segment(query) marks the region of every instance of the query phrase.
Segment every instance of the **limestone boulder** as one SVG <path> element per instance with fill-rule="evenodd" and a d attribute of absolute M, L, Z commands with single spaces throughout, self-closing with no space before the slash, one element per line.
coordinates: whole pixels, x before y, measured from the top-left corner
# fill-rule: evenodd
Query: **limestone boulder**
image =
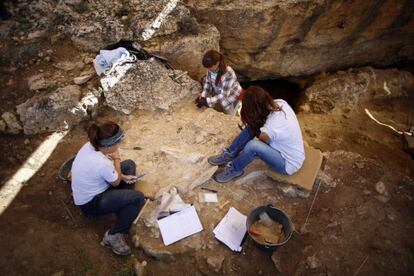
<path fill-rule="evenodd" d="M 324 70 L 335 71 L 339 69 L 371 64 L 378 65 L 389 65 L 399 61 L 414 59 L 414 43 L 412 39 L 414 32 L 413 2 L 385 0 L 349 1 L 345 0 L 335 1 L 314 0 L 292 1 L 271 0 L 267 1 L 248 1 L 238 0 L 234 1 L 190 0 L 186 2 L 200 23 L 216 25 L 221 37 L 220 44 L 221 51 L 233 62 L 235 70 L 251 79 L 261 79 L 294 76 L 310 75 Z"/>
<path fill-rule="evenodd" d="M 203 67 L 201 62 L 204 54 L 207 50 L 214 49 L 219 50 L 220 35 L 217 29 L 212 25 L 200 25 L 196 34 L 190 32 L 178 33 L 168 36 L 156 37 L 145 43 L 144 46 L 149 52 L 166 57 L 172 65 L 176 68 L 187 71 L 192 78 L 199 80 L 206 74 L 206 70 Z"/>
<path fill-rule="evenodd" d="M 161 109 L 166 110 L 170 108 L 173 104 L 178 102 L 186 96 L 199 93 L 202 90 L 200 84 L 192 79 L 181 71 L 175 71 L 167 69 L 162 63 L 154 59 L 147 60 L 138 60 L 134 65 L 126 64 L 131 67 L 119 81 L 112 87 L 104 86 L 104 93 L 107 105 L 114 109 L 122 112 L 128 114 L 137 109 L 152 110 Z"/>
<path fill-rule="evenodd" d="M 36 96 L 17 106 L 17 111 L 23 124 L 24 134 L 33 134 L 65 129 L 77 124 L 82 120 L 88 117 L 88 113 L 92 108 L 97 106 L 98 102 L 97 98 L 91 94 L 89 94 L 82 98 L 81 89 L 76 85 L 71 85 L 57 89 L 55 92 L 40 96 Z"/>
<path fill-rule="evenodd" d="M 14 113 L 10 112 L 4 112 L 1 117 L 2 118 L 4 122 L 6 127 L 1 127 L 4 128 L 4 132 L 11 134 L 17 134 L 21 132 L 22 128 L 22 127 L 19 121 Z"/>
<path fill-rule="evenodd" d="M 59 1 L 54 11 L 58 18 L 59 25 L 56 27 L 72 40 L 75 47 L 82 51 L 92 52 L 96 52 L 100 49 L 121 39 L 133 39 L 133 33 L 120 16 L 123 9 L 123 4 L 119 1 Z"/>
<path fill-rule="evenodd" d="M 190 12 L 185 6 L 182 1 L 174 0 L 137 1 L 131 0 L 130 3 L 132 12 L 131 13 L 131 23 L 130 25 L 137 40 L 144 41 L 150 39 L 153 37 L 160 37 L 172 34 L 180 31 L 181 23 L 191 17 Z"/>
<path fill-rule="evenodd" d="M 80 2 L 74 1 L 60 1 L 54 11 L 61 17 L 61 23 L 60 27 L 66 35 L 70 37 L 76 47 L 83 51 L 95 52 L 108 45 L 116 42 L 121 39 L 141 41 L 147 40 L 153 37 L 159 37 L 175 33 L 180 31 L 181 22 L 192 18 L 189 11 L 181 1 L 175 0 L 169 1 L 165 0 L 145 1 L 128 0 L 126 1 L 102 1 L 93 0 Z"/>

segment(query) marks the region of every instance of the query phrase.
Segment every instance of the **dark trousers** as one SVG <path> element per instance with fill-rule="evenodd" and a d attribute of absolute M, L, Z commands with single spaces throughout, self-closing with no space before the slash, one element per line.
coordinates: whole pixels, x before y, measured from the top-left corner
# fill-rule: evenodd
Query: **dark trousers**
<path fill-rule="evenodd" d="M 97 195 L 89 202 L 80 206 L 83 213 L 89 216 L 100 216 L 112 213 L 116 213 L 117 219 L 109 231 L 109 234 L 124 233 L 128 232 L 134 220 L 143 206 L 145 201 L 143 193 L 134 190 L 134 185 L 126 183 L 122 180 L 118 187 L 110 187 L 105 191 Z M 121 170 L 124 175 L 136 175 L 136 165 L 134 161 L 130 160 L 121 161 Z"/>

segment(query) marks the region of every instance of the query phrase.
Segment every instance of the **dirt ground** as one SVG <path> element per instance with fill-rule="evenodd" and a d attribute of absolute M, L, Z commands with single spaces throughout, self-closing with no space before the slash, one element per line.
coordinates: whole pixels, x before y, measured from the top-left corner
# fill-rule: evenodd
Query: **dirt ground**
<path fill-rule="evenodd" d="M 345 116 L 339 114 L 333 117 L 309 114 L 299 116 L 305 139 L 313 146 L 328 154 L 328 165 L 337 187 L 315 185 L 309 198 L 288 198 L 277 195 L 277 206 L 287 210 L 297 230 L 289 242 L 274 254 L 260 250 L 248 239 L 242 253 L 232 253 L 223 245 L 218 245 L 226 258 L 219 273 L 210 270 L 205 261 L 199 254 L 190 253 L 179 256 L 173 261 L 160 261 L 145 255 L 142 250 L 133 248 L 133 255 L 126 258 L 117 257 L 98 243 L 113 219 L 111 216 L 100 219 L 85 218 L 77 207 L 73 205 L 69 186 L 57 178 L 59 166 L 85 143 L 87 122 L 75 127 L 58 145 L 43 167 L 27 182 L 12 203 L 0 217 L 0 275 L 48 275 L 63 271 L 65 275 L 134 275 L 134 259 L 147 262 L 147 275 L 214 275 L 218 274 L 243 275 L 345 275 L 414 275 L 414 223 L 412 219 L 414 212 L 414 162 L 408 154 L 402 151 L 404 140 L 389 130 L 370 122 L 360 109 L 351 115 Z M 9 111 L 12 107 L 25 101 L 36 92 L 29 92 L 25 79 L 39 69 L 48 70 L 48 64 L 41 62 L 11 69 L 6 66 L 1 67 L 0 86 L 1 93 L 0 112 Z M 0 160 L 0 174 L 2 185 L 12 176 L 48 135 L 47 134 L 29 136 L 19 135 L 0 135 L 0 148 L 4 156 Z M 147 112 L 136 113 L 133 121 L 107 108 L 102 108 L 97 120 L 114 119 L 124 125 L 139 124 L 142 117 L 146 120 L 154 115 Z M 386 104 L 378 104 L 371 106 L 373 110 L 384 110 L 396 116 L 395 120 L 401 120 L 406 109 L 404 100 Z M 78 53 L 69 45 L 62 43 L 55 45 L 54 60 L 66 60 Z M 375 186 L 380 180 L 386 184 L 389 201 L 382 202 L 376 198 Z M 305 231 L 299 231 L 305 221 L 316 191 L 319 191 Z M 260 193 L 275 196 L 272 190 L 261 190 Z M 188 108 L 192 99 L 187 99 L 181 104 Z M 222 189 L 231 194 L 233 186 L 227 186 Z M 252 206 L 246 203 L 243 211 L 247 213 Z M 188 116 L 200 111 L 193 107 Z M 260 200 L 265 204 L 269 198 L 265 197 Z M 214 184 L 216 188 L 221 189 L 220 184 Z M 297 101 L 306 100 L 298 96 Z"/>

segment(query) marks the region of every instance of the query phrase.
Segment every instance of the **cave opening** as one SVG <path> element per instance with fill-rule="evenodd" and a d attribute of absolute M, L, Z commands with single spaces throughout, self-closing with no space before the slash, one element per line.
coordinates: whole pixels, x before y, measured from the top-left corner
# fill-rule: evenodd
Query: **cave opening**
<path fill-rule="evenodd" d="M 253 85 L 258 86 L 262 88 L 268 92 L 274 99 L 283 99 L 292 107 L 295 112 L 298 112 L 298 109 L 303 100 L 304 84 L 302 86 L 295 82 L 284 79 L 269 79 L 265 80 L 245 81 L 240 83 L 244 90 Z"/>

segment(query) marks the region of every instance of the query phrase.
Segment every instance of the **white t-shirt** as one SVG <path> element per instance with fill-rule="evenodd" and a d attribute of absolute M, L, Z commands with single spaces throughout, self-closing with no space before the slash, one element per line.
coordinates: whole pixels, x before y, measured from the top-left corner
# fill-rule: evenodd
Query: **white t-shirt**
<path fill-rule="evenodd" d="M 72 188 L 75 205 L 82 205 L 87 203 L 93 199 L 93 197 L 105 191 L 110 186 L 109 182 L 114 182 L 118 177 L 118 175 L 112 161 L 105 156 L 102 152 L 98 151 L 88 142 L 78 152 L 72 166 Z"/>
<path fill-rule="evenodd" d="M 285 161 L 285 170 L 290 175 L 294 173 L 301 168 L 302 165 L 305 158 L 303 140 L 299 123 L 295 114 L 291 107 L 284 100 L 278 99 L 274 101 L 281 107 L 283 111 L 276 111 L 269 114 L 264 125 L 260 130 L 261 132 L 265 132 L 270 138 L 269 146 L 280 152 Z"/>

